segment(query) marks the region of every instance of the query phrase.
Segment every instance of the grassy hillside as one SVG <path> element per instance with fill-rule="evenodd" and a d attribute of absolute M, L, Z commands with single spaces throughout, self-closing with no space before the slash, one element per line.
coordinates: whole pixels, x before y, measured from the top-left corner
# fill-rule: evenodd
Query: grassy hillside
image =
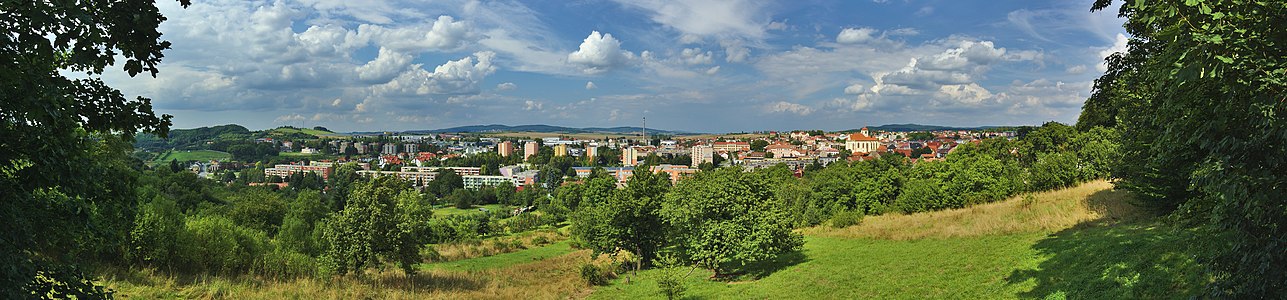
<path fill-rule="evenodd" d="M 1018 197 L 1002 202 L 958 210 L 918 214 L 872 217 L 855 226 L 839 229 L 807 228 L 805 249 L 771 262 L 753 266 L 733 282 L 709 281 L 710 271 L 696 270 L 686 279 L 687 295 L 695 299 L 719 298 L 768 299 L 929 298 L 1042 298 L 1057 299 L 1186 298 L 1197 293 L 1209 279 L 1185 245 L 1192 244 L 1191 235 L 1159 225 L 1148 213 L 1132 205 L 1129 194 L 1111 190 L 1107 182 L 1094 182 L 1070 189 Z M 659 296 L 656 280 L 663 270 L 643 271 L 628 284 L 620 277 L 609 286 L 597 288 L 591 299 L 629 299 Z"/>
<path fill-rule="evenodd" d="M 316 137 L 322 137 L 333 136 L 336 134 L 333 132 L 313 129 L 311 128 L 301 128 L 279 127 L 269 131 L 269 134 L 280 136 L 287 136 L 295 134 L 301 134 L 308 135 Z"/>
<path fill-rule="evenodd" d="M 185 150 L 173 150 L 160 153 L 153 160 L 154 163 L 167 163 L 172 160 L 176 160 L 180 162 L 191 161 L 203 161 L 218 160 L 223 161 L 231 159 L 231 154 L 224 152 L 212 150 L 193 150 L 189 151 Z"/>

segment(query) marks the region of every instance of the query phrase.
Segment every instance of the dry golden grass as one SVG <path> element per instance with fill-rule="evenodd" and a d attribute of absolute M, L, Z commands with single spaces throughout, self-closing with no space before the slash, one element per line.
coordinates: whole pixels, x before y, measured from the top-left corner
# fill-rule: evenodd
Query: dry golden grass
<path fill-rule="evenodd" d="M 350 276 L 329 279 L 303 278 L 292 280 L 274 280 L 244 277 L 240 278 L 212 277 L 183 280 L 164 276 L 147 270 L 130 271 L 123 275 L 106 275 L 102 283 L 116 291 L 118 297 L 147 299 L 168 298 L 201 299 L 563 299 L 588 295 L 592 288 L 579 276 L 579 266 L 590 261 L 589 250 L 580 250 L 566 255 L 504 268 L 469 272 L 437 270 L 421 270 L 417 275 L 408 277 L 399 270 L 368 271 L 362 276 Z M 606 264 L 606 258 L 600 257 L 595 263 Z"/>
<path fill-rule="evenodd" d="M 1127 191 L 1112 190 L 1112 183 L 1101 180 L 1086 183 L 1076 187 L 1032 194 L 1032 198 L 1020 195 L 1007 200 L 959 209 L 904 215 L 895 214 L 867 217 L 858 225 L 837 229 L 821 226 L 805 229 L 806 234 L 833 237 L 854 237 L 902 240 L 933 238 L 964 237 L 1042 231 L 1055 231 L 1084 223 L 1093 225 L 1133 220 L 1151 216 L 1149 212 L 1132 204 L 1133 198 Z"/>
<path fill-rule="evenodd" d="M 535 247 L 539 247 L 567 239 L 566 234 L 555 230 L 543 230 L 541 231 L 530 232 L 517 236 L 492 238 L 485 240 L 465 241 L 436 245 L 434 247 L 438 254 L 436 257 L 427 257 L 427 262 L 436 262 L 453 261 L 494 255 L 512 252 Z"/>

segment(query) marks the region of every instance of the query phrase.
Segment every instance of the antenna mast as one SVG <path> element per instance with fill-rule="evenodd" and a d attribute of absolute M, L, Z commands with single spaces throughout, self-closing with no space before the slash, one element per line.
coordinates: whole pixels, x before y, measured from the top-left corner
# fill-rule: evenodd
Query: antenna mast
<path fill-rule="evenodd" d="M 646 130 L 646 116 L 644 116 L 642 122 L 643 120 L 642 129 L 642 134 L 644 145 L 648 145 L 650 144 L 650 140 L 648 140 Z"/>

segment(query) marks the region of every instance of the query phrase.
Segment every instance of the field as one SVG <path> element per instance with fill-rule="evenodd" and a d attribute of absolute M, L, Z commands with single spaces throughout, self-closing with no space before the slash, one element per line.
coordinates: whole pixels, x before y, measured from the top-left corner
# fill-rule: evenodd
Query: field
<path fill-rule="evenodd" d="M 223 161 L 231 158 L 231 154 L 224 152 L 212 150 L 194 150 L 190 151 L 182 150 L 170 150 L 162 153 L 153 159 L 153 163 L 157 163 L 168 162 L 172 160 L 176 160 L 180 162 L 191 161 L 203 161 L 218 160 Z"/>
<path fill-rule="evenodd" d="M 845 228 L 816 227 L 801 230 L 807 238 L 803 249 L 767 262 L 751 265 L 728 281 L 713 281 L 710 271 L 685 267 L 647 270 L 632 274 L 620 274 L 607 286 L 591 287 L 579 275 L 579 266 L 592 261 L 588 250 L 572 249 L 565 230 L 548 230 L 434 246 L 439 256 L 418 266 L 419 274 L 407 277 L 395 268 L 332 279 L 303 278 L 290 280 L 272 280 L 246 276 L 233 278 L 219 277 L 177 278 L 146 270 L 107 272 L 103 282 L 124 297 L 152 298 L 319 299 L 407 299 L 424 298 L 447 299 L 652 299 L 660 297 L 656 282 L 662 272 L 684 273 L 685 299 L 779 299 L 926 298 L 1007 299 L 1012 298 L 1081 299 L 1196 298 L 1211 278 L 1203 272 L 1205 267 L 1195 260 L 1193 233 L 1168 227 L 1150 213 L 1133 205 L 1130 193 L 1112 190 L 1108 182 L 1098 181 L 1063 190 L 1016 197 L 1000 202 L 963 209 L 917 214 L 868 217 L 860 224 Z M 441 207 L 435 216 L 475 212 Z M 609 263 L 603 255 L 595 263 Z"/>

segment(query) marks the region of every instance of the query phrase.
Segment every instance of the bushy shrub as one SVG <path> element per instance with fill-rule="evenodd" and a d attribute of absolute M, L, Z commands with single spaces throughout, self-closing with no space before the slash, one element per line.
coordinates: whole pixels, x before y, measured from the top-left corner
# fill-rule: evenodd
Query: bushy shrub
<path fill-rule="evenodd" d="M 592 264 L 587 263 L 582 265 L 580 270 L 580 274 L 583 280 L 584 280 L 591 285 L 602 286 L 608 284 L 609 277 L 603 269 Z"/>
<path fill-rule="evenodd" d="M 862 212 L 850 210 L 846 211 L 842 211 L 835 214 L 831 219 L 831 226 L 834 228 L 842 228 L 860 224 L 864 216 Z"/>
<path fill-rule="evenodd" d="M 283 247 L 279 247 L 265 254 L 260 262 L 256 266 L 255 273 L 266 276 L 280 279 L 312 276 L 318 273 L 318 265 L 315 259 L 311 256 L 290 250 Z"/>
<path fill-rule="evenodd" d="M 671 300 L 680 298 L 686 290 L 681 278 L 676 273 L 670 272 L 663 272 L 661 277 L 658 279 L 657 284 L 661 295 Z"/>
<path fill-rule="evenodd" d="M 191 270 L 199 270 L 212 273 L 231 274 L 243 273 L 252 269 L 256 260 L 269 250 L 267 235 L 261 231 L 251 229 L 239 226 L 227 218 L 216 216 L 197 216 L 189 219 L 186 223 L 186 230 L 191 233 L 186 249 L 186 260 L 190 262 Z"/>

